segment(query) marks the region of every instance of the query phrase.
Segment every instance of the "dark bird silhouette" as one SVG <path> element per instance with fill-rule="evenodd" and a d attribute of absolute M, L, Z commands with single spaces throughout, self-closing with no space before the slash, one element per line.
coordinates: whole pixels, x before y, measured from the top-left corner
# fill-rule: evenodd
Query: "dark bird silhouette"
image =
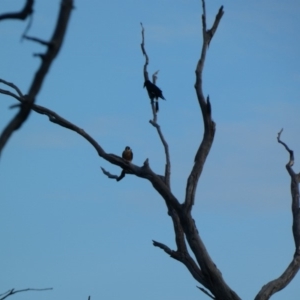
<path fill-rule="evenodd" d="M 130 162 L 132 161 L 133 157 L 133 153 L 130 147 L 128 146 L 126 146 L 125 149 L 122 154 L 122 158 Z"/>
<path fill-rule="evenodd" d="M 154 98 L 155 100 L 156 113 L 159 109 L 158 98 L 160 98 L 164 100 L 166 100 L 163 95 L 161 89 L 159 88 L 154 84 L 151 81 L 147 80 L 144 83 L 144 87 L 146 87 L 150 100 L 151 98 L 151 103 L 153 103 Z"/>

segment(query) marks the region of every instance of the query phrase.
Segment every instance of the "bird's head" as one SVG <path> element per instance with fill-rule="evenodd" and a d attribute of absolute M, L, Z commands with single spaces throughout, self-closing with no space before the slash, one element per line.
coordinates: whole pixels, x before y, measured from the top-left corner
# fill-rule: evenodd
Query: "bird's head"
<path fill-rule="evenodd" d="M 127 146 L 126 145 L 125 150 L 129 151 L 127 150 L 130 150 L 130 148 L 131 147 Z"/>

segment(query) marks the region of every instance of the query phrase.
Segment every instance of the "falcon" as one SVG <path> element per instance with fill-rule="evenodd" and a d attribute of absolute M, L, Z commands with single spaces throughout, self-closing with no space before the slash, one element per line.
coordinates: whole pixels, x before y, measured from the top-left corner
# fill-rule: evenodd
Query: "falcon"
<path fill-rule="evenodd" d="M 133 158 L 133 153 L 130 147 L 128 146 L 126 146 L 124 152 L 123 150 L 122 157 L 123 159 L 128 161 L 131 162 Z"/>
<path fill-rule="evenodd" d="M 150 99 L 152 104 L 154 99 L 157 101 L 155 102 L 156 108 L 156 112 L 158 112 L 159 108 L 158 102 L 158 98 L 165 100 L 165 99 L 160 88 L 159 88 L 154 84 L 151 81 L 147 80 L 144 83 L 144 88 L 146 87 Z"/>

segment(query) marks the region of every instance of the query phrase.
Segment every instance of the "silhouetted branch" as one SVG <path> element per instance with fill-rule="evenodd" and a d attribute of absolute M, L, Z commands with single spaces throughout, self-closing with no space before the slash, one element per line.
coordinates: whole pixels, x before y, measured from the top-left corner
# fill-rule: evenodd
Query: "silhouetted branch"
<path fill-rule="evenodd" d="M 170 187 L 171 164 L 168 144 L 165 139 L 163 135 L 159 125 L 157 123 L 157 114 L 154 103 L 153 99 L 151 99 L 151 104 L 153 115 L 153 120 L 149 121 L 151 125 L 155 127 L 157 131 L 164 148 L 166 160 L 165 169 L 165 182 L 168 187 Z M 148 80 L 149 78 L 148 74 L 147 67 L 149 63 L 149 58 L 146 52 L 145 47 L 145 36 L 144 31 L 145 31 L 143 26 L 141 22 L 142 30 L 142 41 L 141 46 L 142 52 L 145 57 L 145 63 L 143 68 L 144 72 L 144 80 Z M 157 75 L 159 71 L 157 70 L 152 76 L 152 80 L 155 85 L 157 79 Z"/>
<path fill-rule="evenodd" d="M 7 90 L 0 89 L 0 93 L 3 94 L 10 96 L 20 101 L 21 101 L 21 98 L 15 94 Z"/>
<path fill-rule="evenodd" d="M 205 290 L 205 289 L 198 286 L 196 287 L 209 297 L 213 299 L 217 299 L 214 297 Z"/>
<path fill-rule="evenodd" d="M 147 67 L 149 63 L 149 58 L 145 49 L 145 40 L 144 31 L 145 31 L 142 23 L 140 23 L 142 28 L 142 39 L 141 46 L 142 52 L 145 57 L 145 62 L 143 67 L 144 81 L 149 80 L 149 76 L 148 74 Z M 150 99 L 151 101 L 151 105 L 153 116 L 153 121 L 156 122 L 157 118 L 157 114 L 156 109 L 154 103 L 154 99 Z M 154 77 L 154 74 L 153 75 Z"/>
<path fill-rule="evenodd" d="M 14 84 L 10 82 L 8 82 L 2 79 L 0 79 L 0 83 L 2 83 L 12 88 L 18 93 L 19 97 L 23 97 L 23 95 L 18 87 Z"/>
<path fill-rule="evenodd" d="M 102 147 L 87 133 L 85 131 L 69 121 L 65 119 L 53 111 L 39 105 L 33 104 L 31 107 L 32 110 L 40 114 L 48 116 L 50 122 L 54 123 L 61 126 L 73 131 L 79 134 L 91 144 L 97 152 L 99 156 L 112 164 L 117 165 L 127 173 L 133 174 L 141 178 L 149 180 L 155 189 L 163 198 L 170 207 L 174 207 L 178 212 L 180 209 L 180 205 L 178 201 L 166 185 L 164 176 L 155 173 L 151 170 L 148 159 L 145 160 L 144 164 L 140 167 L 126 161 L 122 158 L 116 155 L 106 153 Z M 25 100 L 21 98 L 17 99 L 23 104 Z M 105 171 L 107 176 L 109 173 Z"/>
<path fill-rule="evenodd" d="M 112 174 L 107 171 L 103 168 L 101 166 L 102 171 L 104 174 L 105 175 L 109 178 L 112 179 L 116 179 L 118 181 L 122 180 L 125 176 L 126 175 L 126 171 L 124 170 L 122 170 L 121 174 L 119 176 L 115 175 Z"/>
<path fill-rule="evenodd" d="M 33 37 L 27 36 L 28 35 L 23 35 L 23 38 L 30 41 L 36 42 L 44 46 L 47 46 L 48 47 L 52 45 L 51 42 L 45 41 L 41 39 Z"/>
<path fill-rule="evenodd" d="M 175 252 L 162 243 L 154 242 L 154 246 L 161 248 L 167 253 L 184 264 L 196 280 L 212 293 L 217 300 L 238 300 L 240 299 L 236 293 L 230 289 L 223 279 L 221 273 L 211 259 L 200 237 L 194 220 L 191 215 L 191 211 L 199 178 L 203 168 L 206 158 L 209 153 L 213 141 L 215 130 L 215 124 L 211 117 L 211 104 L 209 98 L 205 99 L 202 89 L 202 73 L 208 44 L 217 28 L 220 20 L 223 14 L 223 6 L 220 9 L 209 35 L 206 28 L 206 15 L 205 0 L 202 1 L 203 11 L 202 21 L 203 31 L 203 43 L 201 55 L 196 70 L 196 80 L 195 87 L 199 104 L 202 112 L 204 127 L 204 136 L 195 157 L 195 163 L 187 182 L 186 195 L 185 202 L 179 209 L 172 205 L 177 202 L 166 202 L 168 209 L 168 213 L 171 217 L 173 222 L 177 249 Z M 142 26 L 142 51 L 146 58 L 144 66 L 144 77 L 148 76 L 147 67 L 150 60 L 146 54 L 144 43 L 144 29 Z M 160 133 L 160 128 L 155 119 L 149 122 L 157 129 L 163 145 L 165 140 Z M 190 248 L 194 254 L 196 261 L 190 256 L 187 247 L 186 242 L 188 242 Z M 156 71 L 153 79 L 155 82 L 157 73 Z M 168 147 L 165 147 L 165 152 L 168 153 Z M 166 167 L 166 178 L 169 173 Z"/>
<path fill-rule="evenodd" d="M 292 167 L 294 163 L 294 155 L 293 151 L 289 149 L 289 148 L 285 143 L 280 140 L 281 134 L 283 131 L 283 129 L 281 129 L 279 133 L 278 131 L 277 139 L 278 143 L 282 144 L 289 153 L 290 154 L 290 158 L 288 164 L 288 166 Z"/>
<path fill-rule="evenodd" d="M 202 16 L 203 42 L 201 54 L 196 69 L 196 77 L 195 88 L 198 100 L 202 113 L 204 125 L 204 135 L 195 157 L 195 162 L 187 182 L 185 203 L 184 203 L 187 210 L 191 210 L 195 198 L 196 190 L 200 176 L 202 172 L 205 162 L 210 150 L 214 139 L 215 129 L 215 124 L 211 116 L 211 106 L 208 96 L 206 101 L 203 93 L 202 80 L 202 76 L 206 55 L 207 47 L 212 37 L 207 34 L 206 26 L 206 15 L 205 2 L 206 1 L 202 0 L 203 12 Z M 212 27 L 214 32 L 216 31 L 219 23 L 224 13 L 222 6 L 219 10 L 214 23 Z"/>
<path fill-rule="evenodd" d="M 25 99 L 27 101 L 23 101 L 19 111 L 4 129 L 0 137 L 0 155 L 9 138 L 10 138 L 14 131 L 18 130 L 26 120 L 30 114 L 31 108 L 40 89 L 53 61 L 59 52 L 64 38 L 73 5 L 73 0 L 61 0 L 61 6 L 58 18 L 54 32 L 49 44 L 52 47 L 48 47 L 44 55 L 40 66 L 36 73 L 28 93 Z"/>
<path fill-rule="evenodd" d="M 176 252 L 172 250 L 168 247 L 165 245 L 154 240 L 151 242 L 153 242 L 153 246 L 158 247 L 163 250 L 172 257 L 175 258 L 176 258 Z"/>
<path fill-rule="evenodd" d="M 0 294 L 0 300 L 3 300 L 10 296 L 11 296 L 17 293 L 29 291 L 40 291 L 53 290 L 53 288 L 48 288 L 38 289 L 26 288 L 28 289 L 17 290 L 13 289 L 9 290 L 6 292 L 2 294 Z"/>
<path fill-rule="evenodd" d="M 20 12 L 7 13 L 0 15 L 0 21 L 7 19 L 17 19 L 24 20 L 33 13 L 34 0 L 27 0 L 23 8 Z"/>
<path fill-rule="evenodd" d="M 149 63 L 149 58 L 146 52 L 145 47 L 144 30 L 143 24 L 141 23 L 140 22 L 142 29 L 142 41 L 141 46 L 142 52 L 145 57 L 145 62 L 143 70 L 144 70 L 144 78 L 145 80 L 149 80 L 149 76 L 148 74 L 147 67 Z"/>
<path fill-rule="evenodd" d="M 285 271 L 276 279 L 271 281 L 262 287 L 262 288 L 255 298 L 255 300 L 265 300 L 269 299 L 272 295 L 281 290 L 285 288 L 292 280 L 300 269 L 300 219 L 299 196 L 299 188 L 300 178 L 299 174 L 296 174 L 292 168 L 294 161 L 294 154 L 292 150 L 287 146 L 288 145 L 280 140 L 283 129 L 281 129 L 277 136 L 278 143 L 282 144 L 285 148 L 289 154 L 289 160 L 287 164 L 286 163 L 286 168 L 291 178 L 292 209 L 293 223 L 292 228 L 295 246 L 295 252 L 293 258 L 291 262 Z"/>

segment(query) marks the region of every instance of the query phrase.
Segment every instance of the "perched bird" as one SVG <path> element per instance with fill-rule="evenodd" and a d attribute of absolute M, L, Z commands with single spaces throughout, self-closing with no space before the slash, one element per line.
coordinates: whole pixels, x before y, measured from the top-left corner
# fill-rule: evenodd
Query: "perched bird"
<path fill-rule="evenodd" d="M 130 147 L 128 146 L 126 146 L 125 149 L 122 154 L 122 158 L 130 162 L 132 161 L 133 157 L 133 153 Z"/>
<path fill-rule="evenodd" d="M 158 102 L 158 98 L 165 100 L 165 99 L 160 88 L 159 88 L 154 84 L 151 81 L 147 80 L 144 83 L 144 88 L 146 87 L 150 99 L 152 104 L 154 99 L 157 101 L 155 102 L 156 108 L 156 112 L 158 112 L 159 108 Z"/>

